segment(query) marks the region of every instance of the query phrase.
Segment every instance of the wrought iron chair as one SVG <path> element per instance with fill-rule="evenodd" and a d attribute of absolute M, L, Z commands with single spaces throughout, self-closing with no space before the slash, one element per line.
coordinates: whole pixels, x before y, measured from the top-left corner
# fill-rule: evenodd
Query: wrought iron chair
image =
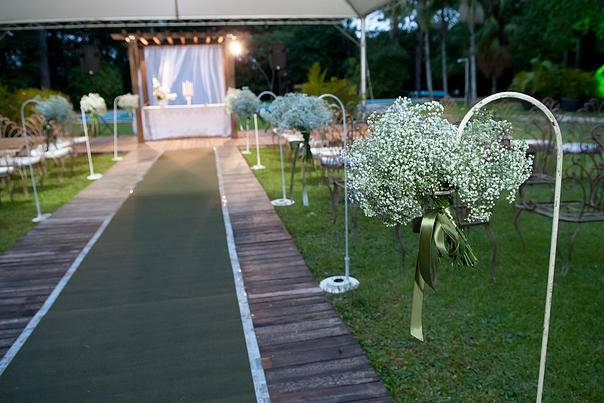
<path fill-rule="evenodd" d="M 569 143 L 564 143 L 564 151 L 570 161 L 563 173 L 563 194 L 565 198 L 560 202 L 560 221 L 575 224 L 575 228 L 569 238 L 567 253 L 561 267 L 562 274 L 566 274 L 570 267 L 575 241 L 582 224 L 604 221 L 604 125 L 600 124 L 591 129 L 584 141 Z M 554 206 L 553 201 L 539 201 L 528 198 L 525 189 L 521 189 L 518 202 L 516 206 L 517 211 L 515 221 L 516 231 L 521 235 L 518 219 L 522 211 L 532 212 L 547 217 L 552 217 Z M 542 184 L 552 184 L 550 177 L 541 176 Z M 535 154 L 549 152 L 549 148 L 544 150 L 534 150 Z"/>

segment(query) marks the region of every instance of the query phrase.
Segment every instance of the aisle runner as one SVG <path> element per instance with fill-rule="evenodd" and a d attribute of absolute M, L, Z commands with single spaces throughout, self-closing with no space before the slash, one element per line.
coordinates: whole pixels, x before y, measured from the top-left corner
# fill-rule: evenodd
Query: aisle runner
<path fill-rule="evenodd" d="M 57 300 L 0 379 L 0 401 L 27 400 L 64 401 L 101 400 L 177 401 L 255 401 L 254 392 L 226 243 L 213 152 L 197 151 L 164 153 L 121 208 Z"/>

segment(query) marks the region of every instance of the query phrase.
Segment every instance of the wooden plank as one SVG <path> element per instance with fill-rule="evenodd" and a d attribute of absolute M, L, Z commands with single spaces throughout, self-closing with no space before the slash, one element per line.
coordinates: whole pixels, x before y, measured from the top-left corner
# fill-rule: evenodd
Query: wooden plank
<path fill-rule="evenodd" d="M 360 346 L 351 336 L 338 315 L 320 289 L 266 195 L 239 152 L 232 144 L 219 148 L 225 190 L 239 261 L 247 291 L 250 308 L 271 398 L 273 402 L 288 401 L 336 402 L 345 401 L 392 401 L 388 393 L 367 361 Z"/>

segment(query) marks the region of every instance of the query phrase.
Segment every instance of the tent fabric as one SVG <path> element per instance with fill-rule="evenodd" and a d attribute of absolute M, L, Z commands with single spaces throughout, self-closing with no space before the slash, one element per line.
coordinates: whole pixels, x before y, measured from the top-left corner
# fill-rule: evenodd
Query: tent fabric
<path fill-rule="evenodd" d="M 230 20 L 273 20 L 294 19 L 298 20 L 331 19 L 362 17 L 390 2 L 390 0 L 227 0 L 216 1 L 204 0 L 148 0 L 144 2 L 116 0 L 93 1 L 89 0 L 57 0 L 40 2 L 40 0 L 1 0 L 0 5 L 0 27 L 19 24 L 30 24 L 113 21 L 175 21 L 184 20 L 199 21 L 208 20 L 228 22 Z"/>
<path fill-rule="evenodd" d="M 177 95 L 176 99 L 171 101 L 171 105 L 186 105 L 186 100 L 182 93 L 182 83 L 187 80 L 193 83 L 193 91 L 192 104 L 217 104 L 224 103 L 225 87 L 223 47 L 219 45 L 188 45 L 184 46 L 149 46 L 144 48 L 147 77 L 146 77 L 149 105 L 159 105 L 153 94 L 153 78 L 157 78 L 161 84 Z"/>

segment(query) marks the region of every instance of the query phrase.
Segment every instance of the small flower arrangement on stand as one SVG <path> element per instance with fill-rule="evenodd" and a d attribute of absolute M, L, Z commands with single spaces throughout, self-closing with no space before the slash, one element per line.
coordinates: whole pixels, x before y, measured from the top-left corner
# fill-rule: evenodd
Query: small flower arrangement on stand
<path fill-rule="evenodd" d="M 156 99 L 161 106 L 165 106 L 172 100 L 176 99 L 177 94 L 171 93 L 169 88 L 162 86 L 158 79 L 155 77 L 153 77 L 152 82 L 153 90 L 153 94 Z"/>
<path fill-rule="evenodd" d="M 117 162 L 122 160 L 123 158 L 118 155 L 118 147 L 117 124 L 117 106 L 121 109 L 126 110 L 132 117 L 132 113 L 140 106 L 139 101 L 139 96 L 130 93 L 126 93 L 115 98 L 114 101 L 113 117 L 114 137 L 114 156 L 112 160 Z"/>
<path fill-rule="evenodd" d="M 249 138 L 249 123 L 250 119 L 258 110 L 260 106 L 260 102 L 257 98 L 255 94 L 246 87 L 239 89 L 229 88 L 225 97 L 225 101 L 227 112 L 235 114 L 239 118 L 245 119 L 246 141 L 246 149 L 241 153 L 246 155 L 251 154 Z M 243 131 L 243 129 L 240 125 L 240 130 Z"/>
<path fill-rule="evenodd" d="M 45 119 L 46 145 L 46 150 L 48 150 L 51 143 L 56 144 L 56 132 L 63 126 L 70 121 L 74 112 L 72 104 L 64 97 L 58 95 L 54 95 L 44 99 L 39 98 L 34 112 L 41 114 Z"/>
<path fill-rule="evenodd" d="M 467 238 L 458 225 L 453 207 L 455 198 L 469 210 L 469 219 L 489 220 L 496 201 L 504 193 L 511 203 L 519 186 L 530 176 L 532 161 L 526 154 L 528 146 L 524 141 L 502 141 L 509 136 L 511 125 L 507 122 L 494 120 L 484 115 L 470 123 L 461 138 L 457 138 L 457 128 L 444 118 L 442 105 L 436 102 L 413 104 L 409 99 L 398 99 L 384 114 L 371 116 L 368 121 L 371 136 L 357 141 L 346 149 L 345 156 L 348 161 L 348 180 L 351 198 L 368 216 L 379 218 L 386 226 L 405 225 L 414 222 L 419 236 L 419 246 L 412 303 L 411 335 L 423 341 L 421 317 L 424 288 L 426 283 L 434 289 L 436 282 L 436 267 L 439 260 L 447 259 L 452 266 L 473 267 L 477 259 Z"/>
<path fill-rule="evenodd" d="M 281 129 L 290 130 L 297 130 L 302 134 L 303 140 L 301 144 L 299 143 L 294 144 L 295 148 L 294 166 L 292 169 L 292 181 L 295 167 L 295 162 L 298 158 L 302 158 L 302 188 L 303 206 L 309 206 L 306 186 L 305 165 L 307 162 L 312 160 L 312 156 L 310 144 L 310 131 L 326 125 L 332 120 L 332 111 L 325 101 L 315 96 L 310 96 L 300 93 L 289 93 L 282 97 L 279 97 L 272 103 L 268 109 L 261 112 L 261 116 L 275 126 Z"/>
<path fill-rule="evenodd" d="M 81 99 L 80 104 L 81 110 L 85 113 L 89 113 L 91 117 L 90 126 L 91 126 L 90 133 L 92 136 L 96 136 L 99 132 L 99 125 L 98 118 L 102 115 L 107 112 L 107 109 L 105 101 L 98 93 L 89 93 L 88 95 L 84 95 Z"/>

